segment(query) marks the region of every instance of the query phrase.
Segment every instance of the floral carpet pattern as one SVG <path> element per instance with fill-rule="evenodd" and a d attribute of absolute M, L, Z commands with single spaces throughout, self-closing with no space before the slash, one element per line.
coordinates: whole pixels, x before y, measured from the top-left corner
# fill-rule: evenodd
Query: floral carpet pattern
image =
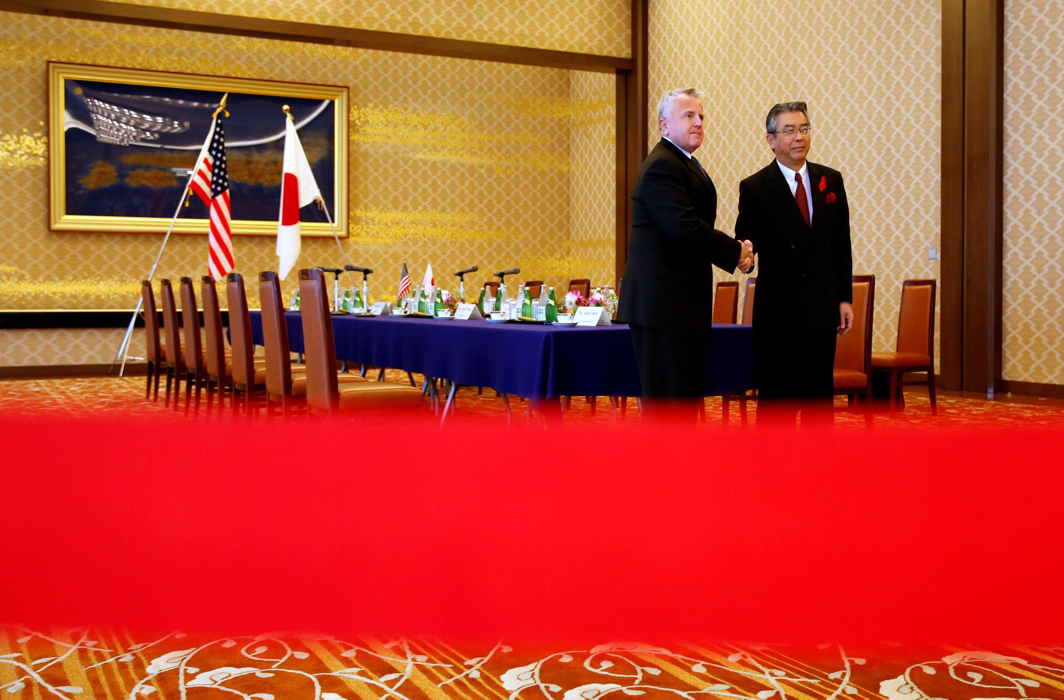
<path fill-rule="evenodd" d="M 1064 645 L 972 642 L 905 644 L 888 641 L 858 645 L 799 645 L 661 640 L 528 643 L 518 639 L 483 642 L 429 638 L 338 637 L 333 634 L 283 631 L 241 637 L 177 630 L 154 634 L 126 629 L 31 627 L 11 619 L 0 621 L 0 698 L 174 698 L 238 698 L 265 700 L 411 698 L 481 698 L 571 700 L 631 697 L 658 698 L 728 698 L 748 700 L 834 700 L 844 698 L 879 698 L 889 700 L 939 700 L 1064 699 Z M 143 377 L 0 380 L 0 412 L 51 415 L 156 415 L 184 421 L 186 404 L 170 407 L 143 400 Z M 912 391 L 904 411 L 875 413 L 872 426 L 902 426 L 920 430 L 945 430 L 978 426 L 1064 428 L 1064 401 L 989 401 L 957 395 L 940 396 L 938 416 L 931 414 L 926 398 Z M 563 420 L 602 424 L 639 420 L 634 400 L 624 414 L 603 397 L 595 404 L 576 396 Z M 502 401 L 489 389 L 464 388 L 459 392 L 456 417 L 500 418 L 506 413 Z M 720 426 L 722 406 L 719 397 L 706 399 L 706 426 Z M 514 424 L 538 420 L 523 402 L 510 398 Z M 864 430 L 864 416 L 843 410 L 838 424 Z M 207 420 L 205 404 L 189 407 L 188 416 Z M 732 403 L 729 426 L 740 430 L 738 406 Z M 406 376 L 390 372 L 388 381 L 403 382 Z"/>
<path fill-rule="evenodd" d="M 515 643 L 455 644 L 433 639 L 341 639 L 323 634 L 291 633 L 238 637 L 197 637 L 178 632 L 142 637 L 127 631 L 91 629 L 33 629 L 12 626 L 0 628 L 0 696 L 78 698 L 218 698 L 339 700 L 352 698 L 486 698 L 580 700 L 611 697 L 784 699 L 884 698 L 894 700 L 1001 698 L 1064 698 L 1064 647 L 1001 645 L 990 650 L 943 644 L 915 650 L 886 642 L 859 651 L 828 643 L 808 648 L 781 645 L 676 643 L 665 646 L 633 642 L 606 642 L 586 647 L 532 648 Z"/>

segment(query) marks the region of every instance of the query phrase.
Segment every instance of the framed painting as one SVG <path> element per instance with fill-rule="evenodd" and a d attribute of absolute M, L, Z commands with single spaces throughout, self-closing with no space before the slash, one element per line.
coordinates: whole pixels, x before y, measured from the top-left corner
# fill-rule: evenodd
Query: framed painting
<path fill-rule="evenodd" d="M 178 211 L 174 233 L 208 233 L 208 209 L 197 197 L 184 194 L 191 170 L 209 131 L 213 116 L 226 94 L 226 109 L 219 114 L 224 123 L 234 235 L 274 235 L 277 229 L 286 117 L 281 108 L 288 106 L 329 215 L 311 205 L 301 210 L 303 236 L 332 236 L 329 218 L 338 223 L 338 235 L 347 236 L 347 87 L 259 80 L 48 62 L 49 108 L 50 226 L 53 231 L 94 231 L 144 233 L 165 232 Z"/>

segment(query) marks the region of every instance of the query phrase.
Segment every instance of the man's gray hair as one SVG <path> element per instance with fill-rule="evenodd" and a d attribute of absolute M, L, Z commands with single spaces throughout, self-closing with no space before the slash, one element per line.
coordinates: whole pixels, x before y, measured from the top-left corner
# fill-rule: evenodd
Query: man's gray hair
<path fill-rule="evenodd" d="M 808 120 L 807 106 L 805 102 L 801 101 L 788 102 L 776 104 L 770 110 L 766 118 L 766 131 L 769 133 L 776 133 L 777 119 L 779 114 L 789 112 L 801 112 Z"/>
<path fill-rule="evenodd" d="M 670 104 L 675 97 L 682 95 L 688 95 L 696 98 L 702 103 L 704 94 L 701 90 L 692 87 L 690 88 L 674 89 L 665 94 L 658 103 L 657 112 L 657 116 L 659 120 L 665 117 Z"/>

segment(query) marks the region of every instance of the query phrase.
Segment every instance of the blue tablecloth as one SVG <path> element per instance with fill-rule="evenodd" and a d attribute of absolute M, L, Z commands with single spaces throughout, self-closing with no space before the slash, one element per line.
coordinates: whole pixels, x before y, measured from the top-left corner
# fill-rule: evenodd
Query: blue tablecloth
<path fill-rule="evenodd" d="M 549 398 L 567 395 L 640 395 L 640 384 L 628 325 L 622 324 L 589 328 L 398 317 L 360 317 L 339 315 L 332 318 L 338 359 L 349 362 L 407 370 L 465 385 L 492 387 L 498 391 L 533 398 Z M 741 392 L 751 386 L 751 327 L 737 325 L 713 325 L 706 361 L 706 395 Z M 303 335 L 299 312 L 285 312 L 290 345 L 294 352 L 303 352 Z M 257 311 L 251 314 L 255 344 L 262 344 L 261 319 Z"/>

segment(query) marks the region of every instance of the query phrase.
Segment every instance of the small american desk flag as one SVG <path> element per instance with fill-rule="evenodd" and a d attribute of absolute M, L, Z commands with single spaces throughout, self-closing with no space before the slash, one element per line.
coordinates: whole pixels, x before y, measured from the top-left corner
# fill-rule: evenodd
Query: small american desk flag
<path fill-rule="evenodd" d="M 409 294 L 411 286 L 411 281 L 406 263 L 404 261 L 402 268 L 399 283 L 397 297 L 397 302 L 401 302 Z"/>
<path fill-rule="evenodd" d="M 220 281 L 234 268 L 234 254 L 232 244 L 230 194 L 223 126 L 220 118 L 215 118 L 207 138 L 197 160 L 189 188 L 202 200 L 209 210 L 209 254 L 208 267 L 211 276 Z"/>

